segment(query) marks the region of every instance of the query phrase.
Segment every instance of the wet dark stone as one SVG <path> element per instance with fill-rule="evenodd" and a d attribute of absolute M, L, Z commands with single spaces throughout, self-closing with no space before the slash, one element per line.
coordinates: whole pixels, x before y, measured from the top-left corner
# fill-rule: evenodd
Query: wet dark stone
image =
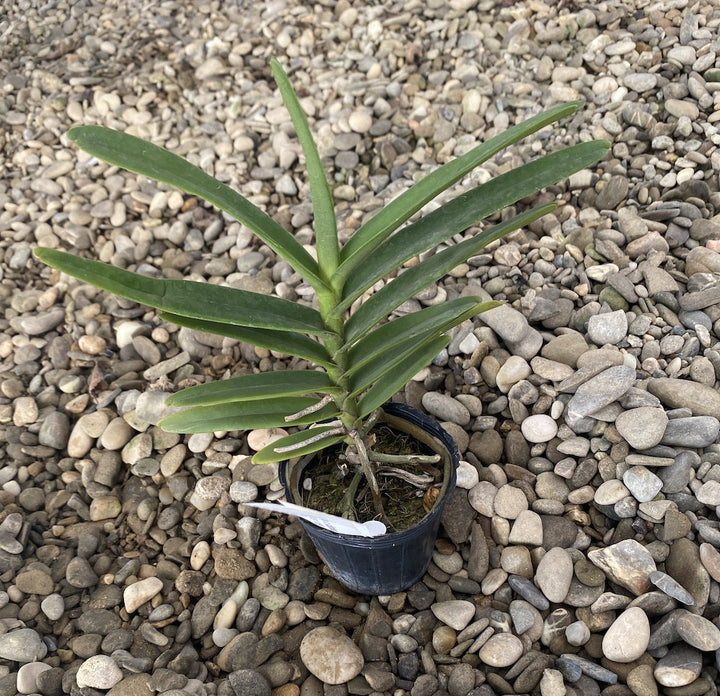
<path fill-rule="evenodd" d="M 408 601 L 412 607 L 419 611 L 428 609 L 435 600 L 435 592 L 429 589 L 422 583 L 416 583 L 408 592 L 407 597 Z"/>
<path fill-rule="evenodd" d="M 416 614 L 416 620 L 408 631 L 408 635 L 415 639 L 421 645 L 425 645 L 431 641 L 434 627 L 436 623 L 436 619 L 433 613 L 429 610 L 424 610 Z"/>
<path fill-rule="evenodd" d="M 514 575 L 508 576 L 508 583 L 511 588 L 524 599 L 540 611 L 543 611 L 549 608 L 550 603 L 540 590 L 529 580 L 520 576 Z"/>
<path fill-rule="evenodd" d="M 399 677 L 410 681 L 414 681 L 418 674 L 420 667 L 420 661 L 418 657 L 415 653 L 411 653 L 407 654 L 403 654 L 398 657 L 397 668 Z"/>
<path fill-rule="evenodd" d="M 317 567 L 313 566 L 306 566 L 291 573 L 289 582 L 287 592 L 291 599 L 306 602 L 311 601 L 320 581 L 320 573 Z"/>
<path fill-rule="evenodd" d="M 552 515 L 541 515 L 543 530 L 543 548 L 546 550 L 556 547 L 565 548 L 570 548 L 574 543 L 577 537 L 578 528 L 573 522 L 563 517 Z"/>
<path fill-rule="evenodd" d="M 459 545 L 467 541 L 470 533 L 470 529 L 475 517 L 476 513 L 469 503 L 468 499 L 467 490 L 456 488 L 449 497 L 442 514 L 442 525 L 449 538 L 457 545 Z"/>
<path fill-rule="evenodd" d="M 120 628 L 121 624 L 121 620 L 119 616 L 110 610 L 104 609 L 86 609 L 78 618 L 78 628 L 83 633 L 95 633 L 104 636 L 108 634 L 112 631 Z"/>

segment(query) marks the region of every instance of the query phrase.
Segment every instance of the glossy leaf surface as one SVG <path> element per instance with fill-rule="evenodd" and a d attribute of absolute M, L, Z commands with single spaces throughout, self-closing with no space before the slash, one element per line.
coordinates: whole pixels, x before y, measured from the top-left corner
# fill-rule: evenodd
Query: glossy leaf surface
<path fill-rule="evenodd" d="M 462 156 L 449 162 L 430 174 L 392 201 L 360 228 L 343 248 L 341 256 L 342 263 L 337 274 L 346 279 L 366 259 L 374 255 L 378 242 L 386 238 L 426 204 L 481 164 L 500 151 L 560 119 L 571 115 L 583 106 L 584 102 L 576 101 L 561 104 L 510 128 Z"/>
<path fill-rule="evenodd" d="M 317 311 L 294 302 L 275 297 L 217 285 L 180 280 L 159 279 L 145 276 L 99 262 L 79 257 L 55 249 L 39 248 L 34 251 L 40 260 L 55 268 L 86 282 L 125 298 L 160 310 L 183 316 L 229 324 L 286 331 L 296 331 L 319 335 L 327 333 L 321 317 Z"/>
<path fill-rule="evenodd" d="M 309 128 L 307 120 L 294 90 L 285 72 L 277 60 L 271 59 L 271 68 L 285 105 L 289 112 L 305 157 L 313 209 L 314 225 L 319 274 L 327 278 L 334 272 L 338 264 L 339 250 L 334 203 L 316 145 Z"/>
<path fill-rule="evenodd" d="M 496 302 L 480 302 L 475 298 L 456 298 L 441 305 L 432 306 L 390 321 L 371 332 L 349 349 L 347 375 L 373 360 L 382 360 L 383 354 L 402 342 L 444 332 L 477 314 L 498 305 Z"/>
<path fill-rule="evenodd" d="M 100 126 L 78 126 L 68 131 L 68 138 L 85 151 L 108 163 L 178 188 L 187 193 L 198 196 L 211 203 L 248 227 L 264 242 L 298 271 L 315 289 L 328 287 L 319 277 L 317 263 L 295 238 L 278 223 L 240 194 L 181 157 L 162 148 L 131 135 Z"/>
<path fill-rule="evenodd" d="M 244 375 L 190 387 L 171 395 L 166 401 L 167 405 L 177 407 L 218 405 L 233 402 L 262 400 L 268 398 L 295 396 L 317 392 L 328 393 L 338 390 L 330 381 L 326 373 L 309 370 L 282 370 L 270 372 Z"/>
<path fill-rule="evenodd" d="M 252 459 L 254 464 L 260 464 L 276 462 L 313 453 L 343 441 L 343 437 L 331 434 L 304 446 L 297 447 L 298 444 L 323 433 L 331 433 L 338 426 L 330 426 L 320 425 L 291 434 L 275 441 L 254 455 Z M 293 447 L 292 452 L 276 452 L 276 448 L 284 447 Z"/>
<path fill-rule="evenodd" d="M 284 418 L 318 403 L 318 398 L 298 397 L 287 397 L 225 404 L 220 407 L 214 405 L 206 406 L 192 407 L 164 418 L 160 423 L 161 427 L 168 432 L 189 433 L 243 430 L 259 428 L 286 427 L 313 423 L 319 420 L 334 418 L 339 415 L 334 405 L 329 405 L 316 412 L 288 423 Z"/>
<path fill-rule="evenodd" d="M 492 227 L 465 241 L 441 251 L 399 275 L 367 300 L 349 319 L 346 325 L 347 333 L 346 340 L 352 342 L 363 335 L 405 301 L 424 289 L 430 284 L 448 273 L 460 263 L 478 253 L 491 242 L 543 216 L 555 208 L 555 203 L 537 208 Z"/>
<path fill-rule="evenodd" d="M 195 330 L 224 336 L 281 353 L 292 355 L 309 360 L 315 363 L 326 367 L 331 365 L 330 357 L 322 345 L 308 336 L 296 332 L 244 327 L 199 319 L 180 316 L 169 312 L 159 312 L 159 317 L 169 322 Z"/>
<path fill-rule="evenodd" d="M 413 354 L 408 356 L 405 362 L 385 378 L 379 381 L 363 395 L 359 402 L 359 414 L 362 419 L 384 403 L 403 387 L 412 377 L 429 363 L 450 341 L 450 336 L 442 335 L 420 344 Z"/>
<path fill-rule="evenodd" d="M 346 307 L 381 279 L 398 269 L 407 260 L 437 246 L 498 210 L 502 209 L 565 178 L 577 170 L 597 161 L 606 149 L 606 144 L 592 142 L 585 143 L 552 153 L 505 173 L 474 189 L 461 195 L 401 230 L 378 246 L 373 255 L 349 277 L 343 292 L 343 300 L 340 307 Z"/>

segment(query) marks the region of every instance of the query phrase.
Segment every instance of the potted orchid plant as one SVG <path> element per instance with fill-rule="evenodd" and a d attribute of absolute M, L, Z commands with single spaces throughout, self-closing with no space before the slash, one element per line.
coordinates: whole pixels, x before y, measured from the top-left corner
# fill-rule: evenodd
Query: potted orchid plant
<path fill-rule="evenodd" d="M 500 210 L 600 160 L 609 146 L 605 141 L 585 142 L 542 156 L 459 195 L 429 213 L 410 221 L 424 206 L 502 149 L 579 110 L 581 101 L 559 105 L 508 129 L 428 174 L 371 217 L 344 244 L 340 243 L 331 189 L 305 114 L 282 66 L 274 59 L 270 65 L 305 156 L 313 209 L 315 242 L 314 255 L 270 216 L 234 190 L 177 155 L 133 136 L 98 126 L 80 126 L 69 131 L 68 138 L 94 157 L 201 197 L 251 229 L 259 239 L 295 269 L 314 290 L 313 302 L 293 301 L 225 286 L 142 275 L 48 247 L 35 249 L 37 258 L 56 269 L 117 295 L 159 310 L 159 316 L 171 323 L 236 339 L 291 357 L 304 367 L 243 375 L 187 388 L 170 396 L 166 402 L 178 410 L 159 423 L 166 430 L 183 433 L 282 428 L 292 431 L 254 454 L 256 463 L 280 462 L 288 499 L 304 506 L 324 505 L 323 494 L 310 503 L 306 497 L 308 467 L 321 456 L 330 456 L 330 478 L 342 491 L 324 512 L 359 522 L 380 521 L 386 533 L 375 536 L 337 533 L 308 521 L 302 522 L 334 574 L 350 588 L 368 594 L 386 594 L 412 585 L 427 569 L 444 503 L 454 484 L 458 449 L 440 426 L 405 406 L 386 403 L 448 344 L 452 328 L 495 305 L 464 296 L 396 318 L 393 311 L 491 243 L 545 215 L 556 206 L 552 203 L 528 209 L 457 242 L 453 238 Z M 416 493 L 397 496 L 391 507 L 384 492 L 384 480 L 405 478 Z M 412 498 L 420 498 L 424 509 L 408 524 L 401 513 Z"/>

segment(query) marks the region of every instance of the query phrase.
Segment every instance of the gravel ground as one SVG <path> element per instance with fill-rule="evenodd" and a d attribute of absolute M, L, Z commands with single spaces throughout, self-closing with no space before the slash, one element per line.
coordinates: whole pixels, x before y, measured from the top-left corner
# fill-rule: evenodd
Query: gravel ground
<path fill-rule="evenodd" d="M 720 657 L 720 394 L 720 148 L 720 9 L 714 0 L 568 2 L 445 0 L 394 2 L 183 2 L 6 0 L 0 19 L 0 124 L 0 251 L 0 694 L 298 696 L 491 696 L 500 694 L 682 696 L 716 695 Z M 469 293 L 508 301 L 505 305 L 459 327 L 449 347 L 405 389 L 404 400 L 436 416 L 457 439 L 464 460 L 430 569 L 419 585 L 391 597 L 369 598 L 348 593 L 329 576 L 297 523 L 245 508 L 243 502 L 279 496 L 275 466 L 250 467 L 247 433 L 172 436 L 156 427 L 166 392 L 243 371 L 281 368 L 282 356 L 163 323 L 150 312 L 50 271 L 30 258 L 33 245 L 55 246 L 145 272 L 201 280 L 311 301 L 308 285 L 242 227 L 192 198 L 95 161 L 72 147 L 63 134 L 75 123 L 98 123 L 125 130 L 182 153 L 259 204 L 308 243 L 313 240 L 307 186 L 289 120 L 268 72 L 271 54 L 288 66 L 334 179 L 338 213 L 347 236 L 375 209 L 426 173 L 508 126 L 560 101 L 581 98 L 589 105 L 572 119 L 495 158 L 458 185 L 465 189 L 531 157 L 569 143 L 601 137 L 614 143 L 606 160 L 541 196 L 561 201 L 557 212 L 488 249 L 402 308 L 404 312 Z"/>

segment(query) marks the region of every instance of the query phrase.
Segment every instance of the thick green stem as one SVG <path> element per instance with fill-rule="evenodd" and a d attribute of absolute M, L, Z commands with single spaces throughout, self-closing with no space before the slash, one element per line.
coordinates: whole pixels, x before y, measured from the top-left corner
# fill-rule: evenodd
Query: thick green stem
<path fill-rule="evenodd" d="M 355 455 L 360 464 L 343 499 L 343 516 L 347 515 L 354 504 L 355 495 L 362 475 L 367 480 L 373 501 L 376 517 L 385 523 L 386 519 L 378 484 L 362 438 L 367 432 L 360 433 L 359 429 L 362 425 L 359 418 L 358 399 L 348 396 L 337 404 L 340 410 L 340 421 L 347 434 L 349 451 Z M 343 317 L 333 314 L 333 309 L 337 306 L 338 298 L 328 293 L 318 295 L 319 311 L 325 324 L 333 334 L 324 341 L 325 348 L 332 357 L 333 365 L 327 369 L 330 379 L 348 394 L 350 390 L 346 369 L 347 354 L 345 350 L 345 324 Z M 351 460 L 356 458 L 351 456 Z"/>

